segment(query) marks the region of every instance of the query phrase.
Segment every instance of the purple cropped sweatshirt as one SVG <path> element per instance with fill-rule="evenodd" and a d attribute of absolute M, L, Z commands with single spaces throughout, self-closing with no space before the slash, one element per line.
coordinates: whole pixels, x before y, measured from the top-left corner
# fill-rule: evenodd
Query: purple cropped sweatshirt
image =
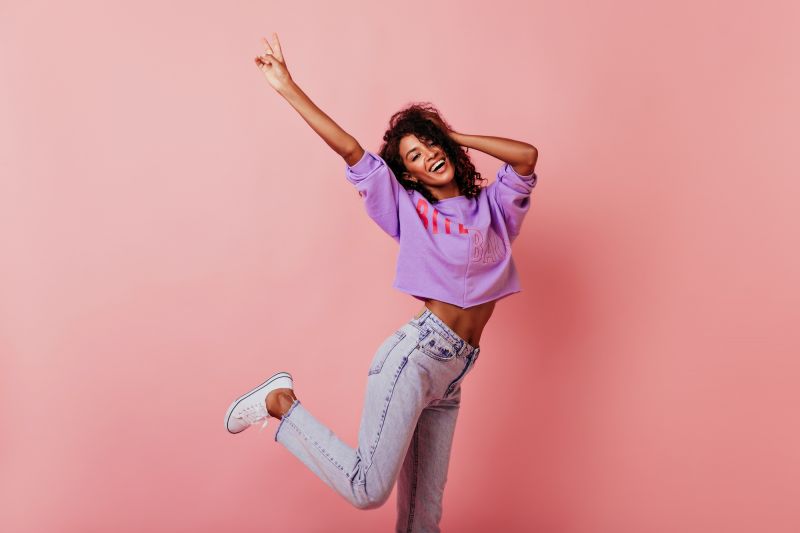
<path fill-rule="evenodd" d="M 510 164 L 504 163 L 499 170 L 495 181 L 482 189 L 478 198 L 468 198 L 462 195 L 441 200 L 433 206 L 417 191 L 404 189 L 384 160 L 372 151 L 365 151 L 363 157 L 353 166 L 346 165 L 346 178 L 355 186 L 369 216 L 400 245 L 393 287 L 423 301 L 428 297 L 466 308 L 522 291 L 511 253 L 511 244 L 519 233 L 524 218 L 530 206 L 530 195 L 537 181 L 536 173 L 526 176 L 518 175 Z"/>

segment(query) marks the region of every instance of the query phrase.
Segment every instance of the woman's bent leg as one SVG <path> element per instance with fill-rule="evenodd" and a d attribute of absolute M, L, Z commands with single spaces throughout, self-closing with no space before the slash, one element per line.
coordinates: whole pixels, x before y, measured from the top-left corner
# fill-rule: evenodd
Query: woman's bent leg
<path fill-rule="evenodd" d="M 388 499 L 399 472 L 420 414 L 429 401 L 425 374 L 419 366 L 409 359 L 417 344 L 412 326 L 405 325 L 401 330 L 408 334 L 395 334 L 385 341 L 375 355 L 369 372 L 359 431 L 357 448 L 352 448 L 342 441 L 327 427 L 316 419 L 298 399 L 283 416 L 275 434 L 275 440 L 283 445 L 322 480 L 356 507 L 362 509 L 378 508 Z"/>

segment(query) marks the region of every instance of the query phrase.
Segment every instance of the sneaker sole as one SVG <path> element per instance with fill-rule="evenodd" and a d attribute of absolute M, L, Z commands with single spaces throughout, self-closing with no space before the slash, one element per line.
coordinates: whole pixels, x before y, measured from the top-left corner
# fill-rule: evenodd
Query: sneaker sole
<path fill-rule="evenodd" d="M 281 384 L 285 386 L 277 386 L 273 388 L 293 388 L 293 383 L 291 375 L 287 372 L 278 372 L 269 378 L 264 382 L 233 401 L 226 413 L 224 423 L 227 431 L 234 434 L 239 432 L 231 432 L 228 425 L 232 414 L 240 402 L 253 394 L 274 383 L 278 380 L 285 380 L 287 384 Z"/>

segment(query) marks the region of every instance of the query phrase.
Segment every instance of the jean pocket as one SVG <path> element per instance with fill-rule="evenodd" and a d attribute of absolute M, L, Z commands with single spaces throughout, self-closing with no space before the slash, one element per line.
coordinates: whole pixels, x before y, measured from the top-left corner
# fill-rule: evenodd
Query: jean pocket
<path fill-rule="evenodd" d="M 450 360 L 455 358 L 457 354 L 455 347 L 444 337 L 437 331 L 431 328 L 423 328 L 420 332 L 420 337 L 418 345 L 419 350 L 431 358 L 442 361 Z"/>
<path fill-rule="evenodd" d="M 368 375 L 376 374 L 380 372 L 387 358 L 392 351 L 407 334 L 402 330 L 397 330 L 382 342 L 375 354 L 369 370 Z"/>

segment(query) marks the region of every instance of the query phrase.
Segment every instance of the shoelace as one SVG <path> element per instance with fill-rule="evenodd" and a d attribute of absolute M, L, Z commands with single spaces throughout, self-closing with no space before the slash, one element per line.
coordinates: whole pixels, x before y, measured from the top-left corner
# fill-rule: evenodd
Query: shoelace
<path fill-rule="evenodd" d="M 259 434 L 267 427 L 270 417 L 264 406 L 257 402 L 241 410 L 236 416 L 236 418 L 240 419 L 252 425 L 257 424 L 262 419 L 264 419 L 264 423 L 259 430 Z"/>

